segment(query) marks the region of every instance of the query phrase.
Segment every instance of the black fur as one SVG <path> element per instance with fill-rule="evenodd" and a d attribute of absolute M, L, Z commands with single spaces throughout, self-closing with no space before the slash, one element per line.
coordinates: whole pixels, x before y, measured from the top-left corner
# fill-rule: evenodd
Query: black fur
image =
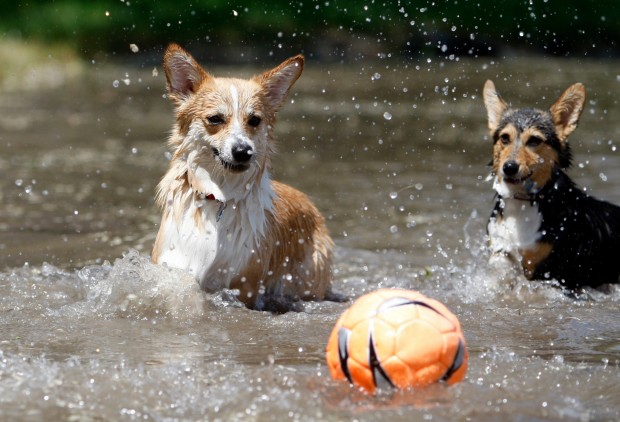
<path fill-rule="evenodd" d="M 532 200 L 537 206 L 543 218 L 539 230 L 541 237 L 540 241 L 554 244 L 550 254 L 534 271 L 532 279 L 555 279 L 570 290 L 585 286 L 597 287 L 603 284 L 619 282 L 620 273 L 620 207 L 605 201 L 598 200 L 586 194 L 560 169 L 556 169 L 552 178 Z M 502 211 L 498 201 L 492 215 L 501 215 Z"/>
<path fill-rule="evenodd" d="M 564 169 L 569 168 L 572 160 L 572 154 L 569 143 L 565 143 L 563 147 L 558 138 L 550 113 L 531 108 L 524 108 L 515 110 L 509 110 L 503 115 L 498 127 L 493 134 L 493 144 L 499 140 L 499 135 L 502 130 L 508 124 L 513 124 L 521 134 L 527 128 L 535 127 L 545 135 L 545 142 L 558 152 L 559 156 L 559 166 Z"/>

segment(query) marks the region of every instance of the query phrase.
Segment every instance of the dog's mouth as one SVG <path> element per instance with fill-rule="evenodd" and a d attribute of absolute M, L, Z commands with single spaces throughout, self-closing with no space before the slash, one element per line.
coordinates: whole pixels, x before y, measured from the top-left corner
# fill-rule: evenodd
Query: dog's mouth
<path fill-rule="evenodd" d="M 249 169 L 250 165 L 246 163 L 238 163 L 226 160 L 220 156 L 220 151 L 216 148 L 211 148 L 214 156 L 224 168 L 234 173 L 240 173 L 245 171 Z"/>
<path fill-rule="evenodd" d="M 512 185 L 519 185 L 524 183 L 528 181 L 532 175 L 532 173 L 530 173 L 522 177 L 508 177 L 510 176 L 503 175 L 503 179 L 505 183 Z"/>
<path fill-rule="evenodd" d="M 524 183 L 529 177 L 529 176 L 521 178 L 508 177 L 504 176 L 504 178 L 503 178 L 505 183 L 513 185 L 518 185 Z"/>

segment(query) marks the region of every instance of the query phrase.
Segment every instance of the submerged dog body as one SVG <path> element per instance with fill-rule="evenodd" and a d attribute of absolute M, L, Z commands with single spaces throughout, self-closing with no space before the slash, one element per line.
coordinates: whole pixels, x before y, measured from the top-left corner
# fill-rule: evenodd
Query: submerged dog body
<path fill-rule="evenodd" d="M 568 88 L 547 112 L 530 108 L 512 109 L 500 98 L 492 81 L 486 81 L 483 94 L 493 146 L 492 172 L 497 199 L 488 224 L 492 263 L 508 261 L 520 264 L 527 279 L 555 279 L 568 288 L 573 289 L 583 286 L 597 286 L 608 283 L 617 283 L 620 275 L 618 256 L 620 249 L 620 207 L 591 197 L 578 188 L 563 170 L 571 165 L 571 153 L 567 138 L 576 127 L 585 102 L 585 90 L 582 84 L 575 84 Z"/>
<path fill-rule="evenodd" d="M 330 293 L 331 265 L 333 244 L 320 213 L 304 194 L 289 186 L 270 180 L 270 159 L 274 151 L 272 129 L 277 111 L 284 102 L 289 90 L 302 72 L 304 61 L 302 55 L 290 58 L 277 67 L 251 79 L 216 78 L 207 73 L 185 50 L 173 43 L 166 51 L 164 62 L 169 97 L 176 106 L 176 121 L 169 143 L 174 152 L 168 171 L 158 186 L 157 202 L 163 209 L 162 221 L 151 256 L 154 262 L 188 270 L 197 278 L 203 288 L 210 291 L 231 288 L 240 290 L 239 299 L 249 307 L 260 309 L 268 308 L 267 301 L 275 297 L 291 299 L 323 299 Z"/>

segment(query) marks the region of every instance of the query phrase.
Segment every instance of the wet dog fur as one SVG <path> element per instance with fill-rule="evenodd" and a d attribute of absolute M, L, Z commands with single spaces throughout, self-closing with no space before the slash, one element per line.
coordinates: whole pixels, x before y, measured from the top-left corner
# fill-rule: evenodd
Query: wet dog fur
<path fill-rule="evenodd" d="M 567 288 L 572 290 L 585 286 L 597 287 L 603 284 L 617 283 L 620 275 L 620 263 L 618 259 L 620 248 L 620 207 L 591 197 L 578 188 L 564 171 L 571 165 L 571 150 L 567 137 L 575 130 L 585 103 L 585 88 L 580 82 L 570 86 L 547 111 L 530 108 L 512 109 L 498 94 L 492 81 L 487 81 L 483 90 L 483 95 L 493 147 L 492 172 L 496 194 L 496 202 L 488 224 L 492 264 L 517 263 L 528 279 L 555 279 Z"/>
<path fill-rule="evenodd" d="M 305 59 L 301 55 L 290 58 L 278 66 L 248 80 L 214 77 L 202 68 L 189 53 L 176 44 L 171 44 L 165 53 L 164 64 L 169 98 L 176 106 L 176 120 L 169 142 L 173 154 L 168 171 L 158 186 L 157 203 L 162 209 L 162 220 L 152 253 L 153 262 L 190 271 L 205 290 L 238 289 L 238 299 L 250 308 L 280 312 L 299 308 L 299 300 L 341 299 L 331 292 L 331 272 L 333 243 L 328 233 L 323 217 L 307 196 L 291 187 L 270 179 L 271 158 L 274 153 L 273 127 L 278 109 L 282 106 L 291 87 L 302 73 Z"/>

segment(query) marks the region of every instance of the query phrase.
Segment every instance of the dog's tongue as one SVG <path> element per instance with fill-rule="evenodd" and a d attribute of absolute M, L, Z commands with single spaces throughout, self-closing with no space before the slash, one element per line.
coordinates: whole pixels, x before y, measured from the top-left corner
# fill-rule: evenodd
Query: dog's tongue
<path fill-rule="evenodd" d="M 192 188 L 201 195 L 204 195 L 205 199 L 212 200 L 216 200 L 222 202 L 226 202 L 226 198 L 220 188 L 211 178 L 209 173 L 203 168 L 193 163 L 190 163 L 188 174 L 188 180 Z"/>

